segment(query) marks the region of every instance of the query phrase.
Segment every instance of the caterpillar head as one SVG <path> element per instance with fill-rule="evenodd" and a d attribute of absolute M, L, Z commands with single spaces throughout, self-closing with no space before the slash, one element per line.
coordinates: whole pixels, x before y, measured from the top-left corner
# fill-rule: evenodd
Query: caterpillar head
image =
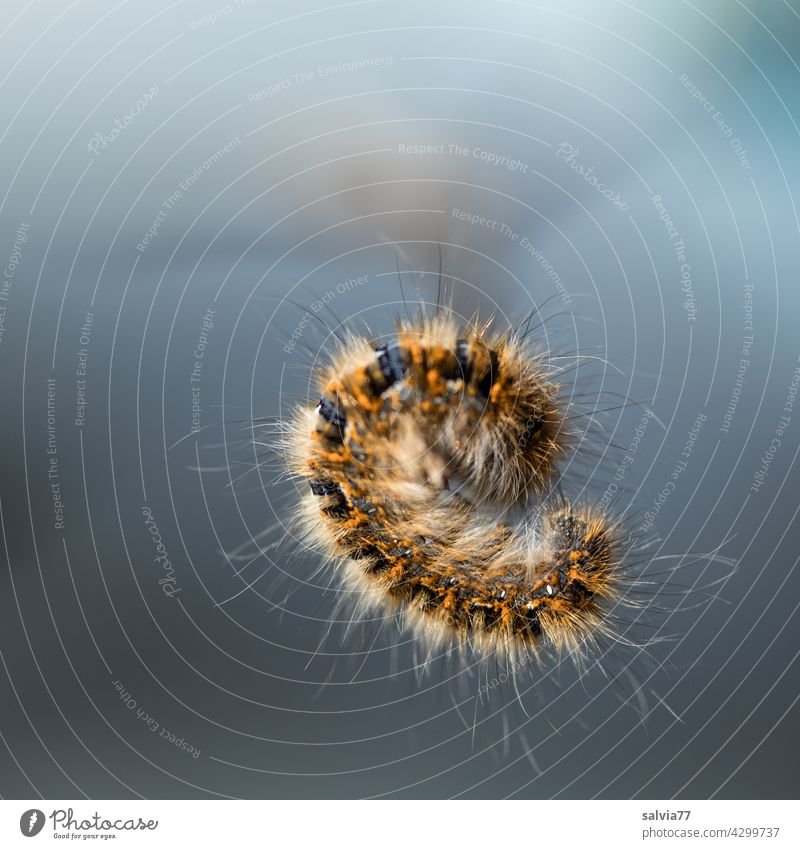
<path fill-rule="evenodd" d="M 518 501 L 533 493 L 542 493 L 553 479 L 556 463 L 565 449 L 564 417 L 559 397 L 560 386 L 549 379 L 545 359 L 511 336 L 503 335 L 488 337 L 477 329 L 455 342 L 464 380 L 464 404 L 453 422 L 457 453 L 461 460 L 462 471 L 475 495 L 482 499 L 492 499 L 507 503 Z"/>

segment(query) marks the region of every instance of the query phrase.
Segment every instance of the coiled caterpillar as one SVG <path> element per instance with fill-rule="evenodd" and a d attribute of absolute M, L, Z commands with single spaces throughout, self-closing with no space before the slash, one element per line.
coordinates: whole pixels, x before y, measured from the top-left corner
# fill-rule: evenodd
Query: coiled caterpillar
<path fill-rule="evenodd" d="M 302 501 L 302 514 L 309 533 L 322 544 L 344 573 L 379 606 L 400 607 L 410 623 L 436 645 L 465 640 L 482 652 L 510 655 L 526 650 L 535 653 L 542 642 L 567 651 L 592 641 L 605 627 L 600 602 L 614 593 L 619 579 L 619 534 L 602 513 L 544 499 L 568 442 L 558 384 L 549 378 L 546 358 L 535 353 L 518 334 L 496 333 L 474 322 L 460 331 L 453 318 L 438 316 L 399 323 L 395 334 L 381 343 L 349 335 L 319 381 L 320 399 L 315 408 L 297 408 L 294 423 L 286 430 L 290 469 L 310 486 Z"/>

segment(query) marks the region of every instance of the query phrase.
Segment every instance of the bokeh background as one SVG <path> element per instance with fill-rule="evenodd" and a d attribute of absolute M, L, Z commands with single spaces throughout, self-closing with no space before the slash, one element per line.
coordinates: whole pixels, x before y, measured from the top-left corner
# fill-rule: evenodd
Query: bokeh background
<path fill-rule="evenodd" d="M 5 11 L 0 26 L 0 266 L 2 568 L 0 572 L 0 790 L 4 797 L 501 797 L 784 798 L 798 795 L 798 607 L 799 367 L 800 3 L 565 0 L 296 2 L 34 0 Z M 566 468 L 563 486 L 574 498 L 607 503 L 649 550 L 642 562 L 650 608 L 627 623 L 641 650 L 606 644 L 579 672 L 568 657 L 506 676 L 486 663 L 427 655 L 393 619 L 355 622 L 331 571 L 290 532 L 296 484 L 281 477 L 271 429 L 252 425 L 314 395 L 309 366 L 329 349 L 339 323 L 387 333 L 405 304 L 436 301 L 441 256 L 444 286 L 458 315 L 495 313 L 500 327 L 519 325 L 533 309 L 537 345 L 581 366 L 567 376 L 586 451 Z"/>

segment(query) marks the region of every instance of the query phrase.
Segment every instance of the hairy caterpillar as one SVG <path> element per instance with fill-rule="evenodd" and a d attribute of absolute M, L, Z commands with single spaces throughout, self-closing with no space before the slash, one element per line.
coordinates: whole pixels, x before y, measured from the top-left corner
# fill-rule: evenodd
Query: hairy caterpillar
<path fill-rule="evenodd" d="M 451 317 L 420 318 L 398 323 L 396 333 L 381 343 L 349 335 L 319 378 L 320 401 L 315 407 L 299 407 L 285 434 L 291 472 L 308 482 L 309 489 L 302 499 L 302 517 L 312 537 L 323 544 L 347 581 L 356 584 L 378 607 L 401 608 L 408 621 L 435 645 L 466 641 L 485 654 L 517 655 L 520 651 L 536 652 L 542 643 L 571 651 L 608 632 L 600 602 L 615 593 L 620 575 L 620 541 L 617 527 L 601 512 L 545 498 L 568 442 L 559 384 L 550 378 L 546 358 L 534 352 L 518 333 L 495 333 L 474 321 L 461 330 Z"/>

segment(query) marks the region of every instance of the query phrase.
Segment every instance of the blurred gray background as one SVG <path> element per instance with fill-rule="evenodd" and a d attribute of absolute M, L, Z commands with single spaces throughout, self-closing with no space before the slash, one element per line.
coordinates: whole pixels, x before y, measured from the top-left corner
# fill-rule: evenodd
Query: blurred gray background
<path fill-rule="evenodd" d="M 798 306 L 800 3 L 786 2 L 421 2 L 402 0 L 280 4 L 254 0 L 159 3 L 38 0 L 5 12 L 0 23 L 0 153 L 2 430 L 0 616 L 0 792 L 5 797 L 630 797 L 796 797 L 798 793 L 798 453 L 800 434 Z M 284 533 L 296 495 L 251 420 L 281 415 L 314 394 L 308 367 L 329 348 L 336 323 L 386 334 L 409 303 L 436 301 L 440 247 L 447 293 L 459 315 L 496 313 L 499 327 L 519 325 L 533 309 L 536 343 L 556 356 L 596 356 L 565 376 L 586 450 L 565 468 L 564 489 L 575 499 L 608 504 L 649 552 L 631 557 L 646 577 L 648 609 L 619 626 L 643 651 L 606 643 L 580 675 L 569 659 L 516 670 L 516 686 L 494 665 L 426 655 L 392 620 L 350 623 L 352 608 L 316 554 Z"/>

